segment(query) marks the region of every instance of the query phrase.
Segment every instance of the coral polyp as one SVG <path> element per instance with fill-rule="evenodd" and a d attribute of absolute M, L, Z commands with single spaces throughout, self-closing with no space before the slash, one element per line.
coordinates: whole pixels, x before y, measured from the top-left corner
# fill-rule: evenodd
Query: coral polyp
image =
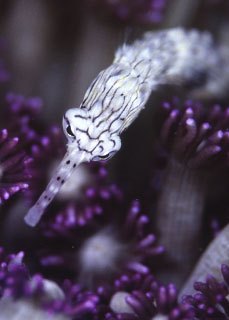
<path fill-rule="evenodd" d="M 90 288 L 102 283 L 106 280 L 110 282 L 115 275 L 120 273 L 121 270 L 137 271 L 144 274 L 149 272 L 148 264 L 151 257 L 159 255 L 163 252 L 163 248 L 157 244 L 155 236 L 146 229 L 148 229 L 150 220 L 147 216 L 141 213 L 140 204 L 134 200 L 126 213 L 115 197 L 107 200 L 97 199 L 97 206 L 101 211 L 101 216 L 99 215 L 89 222 L 84 225 L 79 225 L 77 217 L 77 212 L 76 208 L 71 211 L 71 220 L 68 218 L 69 223 L 65 223 L 66 210 L 58 214 L 59 221 L 62 221 L 57 228 L 57 222 L 49 222 L 44 227 L 44 232 L 48 236 L 50 245 L 49 250 L 43 250 L 40 260 L 44 270 L 50 274 L 51 270 L 61 273 L 65 272 L 67 274 L 80 282 L 84 286 Z M 80 210 L 89 210 L 86 206 Z"/>
<path fill-rule="evenodd" d="M 20 147 L 20 139 L 14 136 L 10 136 L 8 129 L 2 129 L 0 132 L 0 204 L 1 204 L 11 198 L 11 196 L 20 191 L 26 190 L 29 186 L 29 182 L 31 178 L 31 164 L 32 158 L 23 150 L 22 143 Z"/>

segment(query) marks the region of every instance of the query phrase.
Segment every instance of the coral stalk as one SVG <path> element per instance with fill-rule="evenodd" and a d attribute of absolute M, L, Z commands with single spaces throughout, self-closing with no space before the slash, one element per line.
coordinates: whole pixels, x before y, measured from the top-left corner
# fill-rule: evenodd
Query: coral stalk
<path fill-rule="evenodd" d="M 159 199 L 156 220 L 156 225 L 160 235 L 162 244 L 167 252 L 168 261 L 171 265 L 170 270 L 160 271 L 163 280 L 167 280 L 174 281 L 178 287 L 188 274 L 194 263 L 198 252 L 197 248 L 203 217 L 205 203 L 207 198 L 206 195 L 211 189 L 209 185 L 215 173 L 220 172 L 215 169 L 216 162 L 221 167 L 225 168 L 227 164 L 228 140 L 228 108 L 224 112 L 218 105 L 207 111 L 200 104 L 190 101 L 186 101 L 183 109 L 171 107 L 170 103 L 164 104 L 163 108 L 169 112 L 161 131 L 161 139 L 168 152 L 168 161 L 164 184 Z M 209 167 L 212 169 L 209 175 Z"/>
<path fill-rule="evenodd" d="M 222 280 L 222 276 L 220 272 L 220 266 L 223 264 L 228 264 L 229 238 L 229 225 L 227 225 L 210 244 L 205 251 L 199 260 L 194 270 L 185 284 L 180 293 L 180 298 L 185 294 L 190 294 L 194 293 L 193 285 L 194 281 L 201 281 L 205 280 L 206 275 L 211 274 L 217 279 Z"/>
<path fill-rule="evenodd" d="M 194 264 L 197 253 L 198 240 L 201 227 L 205 194 L 204 182 L 201 176 L 191 169 L 184 166 L 174 159 L 171 159 L 167 169 L 167 174 L 159 201 L 157 212 L 157 228 L 160 233 L 161 243 L 167 250 L 169 262 L 171 263 L 170 267 L 160 274 L 163 280 L 172 280 L 178 285 L 180 285 Z"/>

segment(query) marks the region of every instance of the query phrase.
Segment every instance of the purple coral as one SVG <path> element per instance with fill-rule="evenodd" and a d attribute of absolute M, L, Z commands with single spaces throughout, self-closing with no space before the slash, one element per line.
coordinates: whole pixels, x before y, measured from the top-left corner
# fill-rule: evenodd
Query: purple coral
<path fill-rule="evenodd" d="M 34 164 L 34 157 L 32 152 L 36 144 L 41 143 L 41 133 L 40 133 L 38 116 L 42 106 L 41 98 L 26 98 L 20 95 L 16 95 L 11 93 L 6 96 L 7 105 L 1 110 L 1 114 L 7 124 L 7 128 L 2 129 L 0 133 L 0 142 L 1 146 L 0 151 L 0 184 L 1 188 L 0 193 L 0 201 L 2 202 L 10 198 L 11 195 L 21 190 L 28 189 L 29 193 L 31 193 L 34 185 L 37 181 L 38 171 Z"/>
<path fill-rule="evenodd" d="M 163 143 L 177 160 L 184 163 L 187 167 L 195 169 L 196 168 L 206 167 L 211 164 L 211 161 L 223 158 L 226 162 L 227 158 L 228 144 L 229 135 L 227 130 L 229 121 L 229 109 L 223 110 L 218 104 L 207 110 L 201 103 L 189 101 L 185 102 L 183 106 L 179 109 L 179 101 L 176 107 L 169 103 L 164 103 L 163 108 L 167 114 L 166 118 L 161 131 L 161 138 Z"/>
<path fill-rule="evenodd" d="M 193 311 L 189 304 L 184 303 L 179 304 L 177 300 L 177 292 L 176 287 L 172 284 L 165 286 L 158 283 L 158 282 L 152 274 L 128 273 L 130 274 L 125 274 L 118 278 L 114 281 L 113 290 L 103 301 L 100 306 L 97 307 L 98 312 L 97 319 L 103 318 L 107 320 L 113 319 L 116 320 L 138 320 L 136 319 L 146 320 L 164 318 L 172 320 L 184 320 L 193 319 Z"/>
<path fill-rule="evenodd" d="M 170 264 L 169 270 L 162 270 L 162 278 L 166 281 L 171 278 L 177 285 L 180 285 L 191 269 L 196 259 L 197 252 L 195 249 L 200 239 L 199 237 L 203 214 L 208 192 L 212 190 L 208 187 L 210 182 L 216 177 L 215 172 L 219 178 L 221 168 L 227 168 L 228 160 L 229 135 L 227 130 L 229 122 L 229 109 L 224 110 L 218 105 L 214 106 L 208 110 L 198 102 L 186 101 L 181 107 L 176 100 L 175 105 L 165 102 L 162 109 L 165 114 L 165 119 L 162 126 L 160 137 L 161 141 L 168 153 L 168 161 L 163 183 L 163 187 L 159 197 L 156 220 L 157 228 L 160 234 L 162 243 L 168 251 L 166 264 Z M 208 172 L 209 168 L 213 168 L 210 175 Z M 217 183 L 212 183 L 213 185 L 217 186 Z"/>
<path fill-rule="evenodd" d="M 1 246 L 0 251 L 0 296 L 1 298 L 5 295 L 13 297 L 17 297 L 24 293 L 22 287 L 24 283 L 24 281 L 28 279 L 28 271 L 25 267 L 25 266 L 22 262 L 24 255 L 23 251 L 17 254 L 6 255 L 4 250 Z"/>
<path fill-rule="evenodd" d="M 69 280 L 65 280 L 63 284 L 63 290 L 65 294 L 65 300 L 63 300 L 62 304 L 59 304 L 59 309 L 63 311 L 65 315 L 71 316 L 71 319 L 82 319 L 88 316 L 91 319 L 96 313 L 97 315 L 97 308 L 99 301 L 99 296 L 95 293 L 91 291 L 82 290 L 82 289 L 79 284 L 75 284 L 73 283 Z"/>
<path fill-rule="evenodd" d="M 73 315 L 77 315 L 77 319 L 82 319 L 82 317 L 88 314 L 92 314 L 95 312 L 98 299 L 97 295 L 82 290 L 79 285 L 73 285 L 67 280 L 63 283 L 62 288 L 52 281 L 45 279 L 39 274 L 31 276 L 27 267 L 23 262 L 24 256 L 23 252 L 7 255 L 2 247 L 0 249 L 0 309 L 1 307 L 0 320 L 3 317 L 11 319 L 29 319 L 32 315 L 37 317 L 35 319 L 44 319 L 44 317 L 49 316 L 49 319 L 56 320 L 71 320 Z M 19 313 L 19 318 L 17 318 L 17 313 Z"/>
<path fill-rule="evenodd" d="M 29 185 L 29 181 L 31 177 L 31 157 L 23 150 L 23 146 L 20 140 L 17 136 L 10 136 L 8 129 L 2 129 L 0 132 L 0 204 L 7 200 L 14 194 L 20 191 L 27 189 Z"/>
<path fill-rule="evenodd" d="M 65 151 L 65 140 L 62 130 L 59 126 L 53 125 L 48 126 L 44 124 L 40 117 L 43 103 L 40 98 L 26 98 L 23 96 L 10 93 L 6 98 L 7 105 L 3 112 L 4 118 L 9 121 L 9 125 L 12 132 L 18 133 L 23 141 L 23 149 L 32 156 L 33 162 L 30 173 L 32 178 L 30 182 L 30 187 L 27 193 L 27 197 L 29 198 L 31 203 L 34 202 L 52 175 L 60 159 L 62 158 Z M 100 181 L 106 177 L 107 171 L 103 164 L 81 166 L 80 168 L 62 188 L 58 195 L 57 200 L 64 202 L 81 197 L 84 193 L 88 193 L 92 198 L 94 193 L 93 187 L 97 180 Z M 90 190 L 86 190 L 90 184 Z"/>
<path fill-rule="evenodd" d="M 5 105 L 1 112 L 4 118 L 9 124 L 11 130 L 20 134 L 23 139 L 24 144 L 24 148 L 28 150 L 32 142 L 36 141 L 38 138 L 39 127 L 41 126 L 40 116 L 40 112 L 43 106 L 42 100 L 37 97 L 33 97 L 27 98 L 22 95 L 12 93 L 8 93 L 5 98 Z"/>
<path fill-rule="evenodd" d="M 38 274 L 31 277 L 29 271 L 27 267 L 23 262 L 24 258 L 24 252 L 20 252 L 16 254 L 6 254 L 5 250 L 1 246 L 0 251 L 0 297 L 3 298 L 21 299 L 24 298 L 30 299 L 36 297 L 45 298 L 45 289 L 48 288 L 48 282 L 46 285 L 42 276 Z"/>
<path fill-rule="evenodd" d="M 139 202 L 134 201 L 126 213 L 122 203 L 117 198 L 117 190 L 111 198 L 109 187 L 107 187 L 97 200 L 96 207 L 83 206 L 81 209 L 85 218 L 87 211 L 89 215 L 96 209 L 98 217 L 87 223 L 79 224 L 78 216 L 81 214 L 80 209 L 76 210 L 74 207 L 67 211 L 65 210 L 57 215 L 53 222 L 49 222 L 45 227 L 45 233 L 49 238 L 49 246 L 48 250 L 43 250 L 40 260 L 45 272 L 63 274 L 63 272 L 69 276 L 76 278 L 84 285 L 88 287 L 94 287 L 94 285 L 110 279 L 116 274 L 123 270 L 130 270 L 139 272 L 144 274 L 149 272 L 149 268 L 143 264 L 149 262 L 149 258 L 163 252 L 163 248 L 157 245 L 155 237 L 149 230 L 149 225 L 150 221 L 148 216 L 142 214 Z"/>
<path fill-rule="evenodd" d="M 229 291 L 229 266 L 224 263 L 221 267 L 221 274 L 217 278 L 211 275 L 208 275 L 205 282 L 195 282 L 194 285 L 195 290 L 199 292 L 190 296 L 186 296 L 182 299 L 190 304 L 193 308 L 194 313 L 196 318 L 200 320 L 209 319 L 229 319 L 229 303 L 228 299 Z"/>

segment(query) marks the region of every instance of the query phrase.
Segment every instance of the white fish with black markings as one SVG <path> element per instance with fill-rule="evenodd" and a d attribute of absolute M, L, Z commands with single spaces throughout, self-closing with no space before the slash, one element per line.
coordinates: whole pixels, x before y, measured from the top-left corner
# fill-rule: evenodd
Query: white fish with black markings
<path fill-rule="evenodd" d="M 35 226 L 41 218 L 46 208 L 77 166 L 82 162 L 106 160 L 112 157 L 121 147 L 120 135 L 133 121 L 144 107 L 152 91 L 160 85 L 167 84 L 182 84 L 188 83 L 204 74 L 206 79 L 210 82 L 218 69 L 222 68 L 221 58 L 218 50 L 214 45 L 210 34 L 194 30 L 186 31 L 179 28 L 155 32 L 149 32 L 144 34 L 143 38 L 134 42 L 130 45 L 125 44 L 117 50 L 113 63 L 106 69 L 100 72 L 88 89 L 81 105 L 77 108 L 70 108 L 63 117 L 63 128 L 68 140 L 66 154 L 45 190 L 35 204 L 29 211 L 25 217 L 25 222 L 31 226 Z"/>

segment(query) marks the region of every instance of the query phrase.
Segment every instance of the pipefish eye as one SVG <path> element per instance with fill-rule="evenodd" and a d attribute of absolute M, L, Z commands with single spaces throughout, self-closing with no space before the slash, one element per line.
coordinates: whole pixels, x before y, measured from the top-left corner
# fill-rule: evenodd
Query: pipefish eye
<path fill-rule="evenodd" d="M 68 125 L 66 129 L 66 133 L 67 132 L 69 136 L 74 137 L 74 134 L 73 133 L 70 125 Z"/>
<path fill-rule="evenodd" d="M 108 154 L 99 156 L 98 158 L 102 159 L 100 160 L 105 160 L 109 158 L 110 156 L 109 152 Z"/>
<path fill-rule="evenodd" d="M 109 159 L 110 154 L 108 154 L 101 156 L 97 156 L 93 157 L 92 161 L 103 161 L 104 159 L 104 161 L 108 159 Z"/>
<path fill-rule="evenodd" d="M 115 156 L 113 155 L 117 152 L 115 151 L 113 151 L 105 155 L 102 155 L 96 156 L 91 160 L 96 161 L 104 161 L 109 159 L 113 156 Z"/>

